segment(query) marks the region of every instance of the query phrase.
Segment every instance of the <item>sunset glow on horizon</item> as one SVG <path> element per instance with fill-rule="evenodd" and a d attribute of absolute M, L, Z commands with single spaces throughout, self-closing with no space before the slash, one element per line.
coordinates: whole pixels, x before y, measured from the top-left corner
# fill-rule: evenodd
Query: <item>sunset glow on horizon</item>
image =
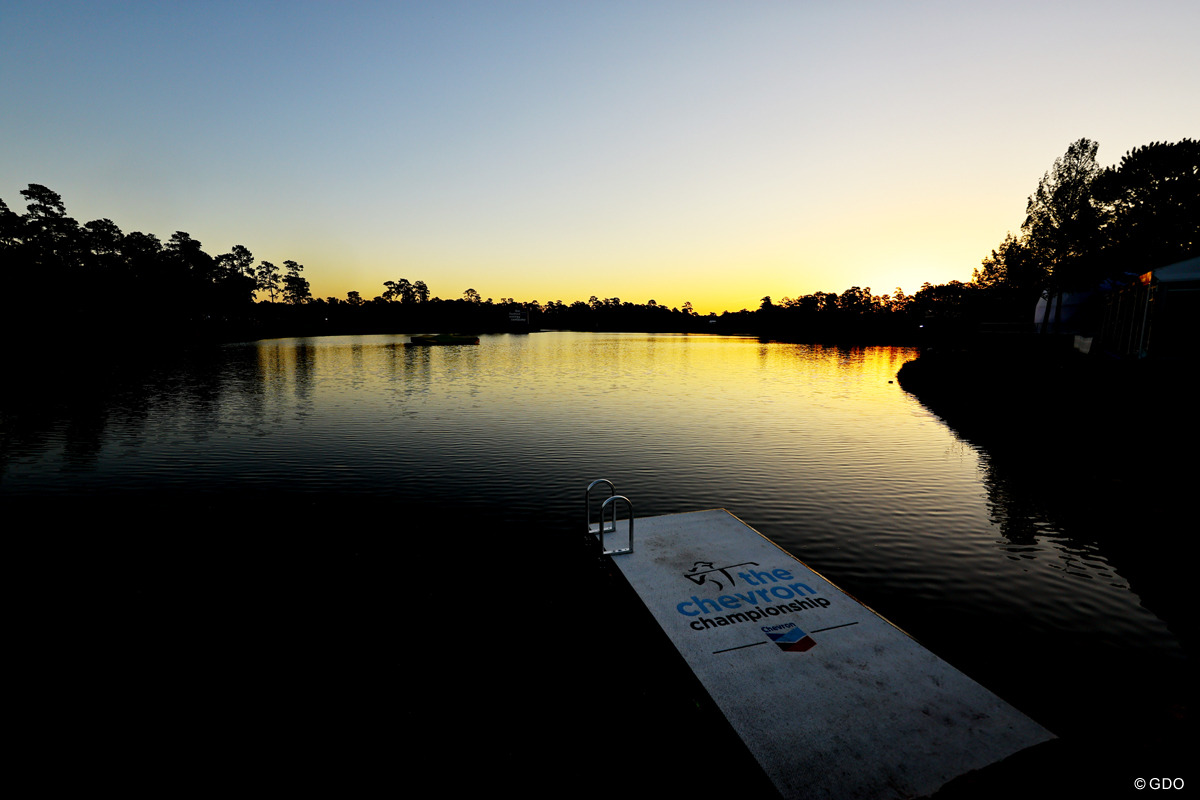
<path fill-rule="evenodd" d="M 1023 220 L 1026 198 L 1072 140 L 1092 138 L 1106 167 L 1138 145 L 1200 136 L 1200 59 L 1194 41 L 1200 10 L 1194 1 L 1019 3 L 979 8 L 955 3 L 520 2 L 89 4 L 20 1 L 0 9 L 0 199 L 23 214 L 22 189 L 34 182 L 58 192 L 77 221 L 110 218 L 125 232 L 190 233 L 213 256 L 243 243 L 259 261 L 300 261 L 316 297 L 378 296 L 387 280 L 424 280 L 435 297 L 456 298 L 472 287 L 484 298 L 567 302 L 608 297 L 713 312 L 757 307 L 760 300 L 861 286 L 880 294 L 971 277 L 972 270 Z"/>

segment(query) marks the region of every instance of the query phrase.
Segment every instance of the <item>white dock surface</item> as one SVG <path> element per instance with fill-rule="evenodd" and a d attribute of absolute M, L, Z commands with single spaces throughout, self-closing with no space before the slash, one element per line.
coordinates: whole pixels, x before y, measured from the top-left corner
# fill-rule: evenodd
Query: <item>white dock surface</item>
<path fill-rule="evenodd" d="M 721 509 L 635 520 L 635 551 L 612 559 L 653 614 L 784 798 L 869 798 L 926 796 L 956 777 L 1054 737 L 1051 733 L 945 662 L 726 511 Z M 626 522 L 605 537 L 608 547 L 627 545 Z M 703 761 L 717 764 L 722 754 L 705 751 Z"/>

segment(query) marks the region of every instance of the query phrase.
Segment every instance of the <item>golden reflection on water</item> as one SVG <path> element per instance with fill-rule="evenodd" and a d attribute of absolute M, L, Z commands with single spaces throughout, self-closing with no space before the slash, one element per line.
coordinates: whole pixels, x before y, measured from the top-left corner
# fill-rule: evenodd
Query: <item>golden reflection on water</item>
<path fill-rule="evenodd" d="M 531 335 L 484 336 L 478 346 L 405 347 L 405 336 L 361 336 L 268 341 L 256 345 L 263 395 L 279 404 L 275 417 L 293 416 L 307 427 L 370 419 L 379 441 L 411 445 L 414 440 L 435 439 L 454 450 L 451 433 L 479 445 L 561 462 L 565 470 L 573 460 L 616 472 L 706 473 L 717 464 L 733 482 L 761 482 L 786 486 L 799 465 L 840 453 L 840 459 L 825 465 L 821 482 L 880 460 L 882 446 L 892 462 L 915 447 L 925 461 L 942 459 L 948 437 L 935 437 L 939 454 L 928 454 L 929 416 L 892 382 L 899 367 L 916 354 L 909 348 L 852 348 L 766 343 L 747 337 L 545 332 Z M 918 418 L 915 425 L 894 425 L 896 415 Z"/>
<path fill-rule="evenodd" d="M 571 531 L 579 522 L 582 489 L 592 478 L 608 477 L 634 499 L 640 516 L 723 506 L 920 637 L 929 636 L 941 654 L 972 659 L 972 673 L 1001 682 L 1019 670 L 1021 652 L 996 653 L 993 630 L 1013 630 L 1063 676 L 1088 670 L 1103 659 L 1155 656 L 1156 669 L 1179 662 L 1181 648 L 1161 620 L 1139 603 L 1138 587 L 1086 532 L 1065 530 L 1019 496 L 1024 487 L 997 477 L 995 467 L 894 382 L 897 370 L 917 352 L 899 347 L 838 347 L 760 342 L 752 337 L 547 332 L 528 335 L 483 336 L 478 346 L 405 347 L 406 335 L 284 339 L 229 346 L 206 362 L 164 365 L 160 374 L 78 418 L 23 428 L 5 419 L 1 491 L 18 494 L 199 492 L 215 498 L 251 490 L 255 497 L 300 492 L 313 501 L 352 507 L 354 497 L 371 497 L 402 514 L 414 506 L 479 508 L 549 530 Z M 1086 699 L 1062 716 L 1087 714 Z M 1083 656 L 1065 643 L 1086 640 Z M 1033 684 L 1017 679 L 1011 687 L 1024 692 Z M 964 629 L 961 616 L 979 623 Z"/>
<path fill-rule="evenodd" d="M 882 596 L 936 603 L 943 597 L 1001 614 L 1025 614 L 1052 629 L 1076 611 L 1068 626 L 1094 625 L 1119 638 L 1160 636 L 1127 582 L 1094 545 L 1068 535 L 1007 495 L 988 462 L 893 381 L 901 365 L 916 354 L 912 348 L 799 345 L 723 336 L 546 332 L 537 334 L 483 336 L 478 346 L 405 347 L 407 336 L 389 335 L 272 340 L 224 348 L 208 366 L 182 365 L 97 413 L 94 422 L 17 435 L 2 468 L 5 491 L 151 491 L 162 486 L 219 493 L 251 486 L 332 496 L 367 494 L 393 502 L 470 501 L 569 528 L 586 482 L 604 476 L 635 498 L 640 516 L 723 506 L 816 567 Z"/>
<path fill-rule="evenodd" d="M 896 370 L 916 353 L 908 347 L 845 348 L 762 342 L 745 337 L 547 332 L 529 335 L 484 336 L 478 346 L 405 347 L 405 336 L 338 337 L 259 342 L 257 357 L 266 404 L 261 410 L 263 435 L 304 463 L 294 468 L 326 475 L 332 486 L 354 474 L 378 481 L 377 469 L 434 492 L 443 484 L 465 482 L 486 497 L 514 491 L 565 504 L 577 488 L 597 476 L 607 476 L 640 496 L 639 513 L 661 513 L 700 507 L 729 506 L 790 546 L 821 547 L 848 554 L 882 545 L 898 519 L 939 518 L 937 529 L 922 536 L 947 537 L 941 549 L 961 553 L 964 543 L 992 537 L 980 491 L 978 457 L 894 383 Z"/>
<path fill-rule="evenodd" d="M 330 491 L 378 483 L 433 497 L 453 490 L 506 501 L 528 510 L 572 509 L 578 488 L 603 475 L 637 498 L 639 515 L 725 506 L 782 545 L 852 582 L 860 576 L 875 590 L 926 597 L 976 596 L 1005 607 L 1021 595 L 1051 618 L 1060 599 L 1042 586 L 1047 571 L 1096 584 L 1101 564 L 1081 561 L 1069 536 L 1043 536 L 1014 559 L 1012 508 L 996 504 L 986 461 L 894 382 L 897 370 L 917 352 L 902 347 L 840 347 L 764 342 L 746 337 L 549 332 L 535 334 L 483 336 L 478 346 L 405 347 L 405 336 L 361 336 L 263 342 L 255 345 L 263 401 L 256 411 L 265 447 L 241 456 L 253 469 L 286 470 Z M 1100 591 L 1088 602 L 1108 615 L 1127 601 L 1119 594 Z M 1103 584 L 1127 590 L 1113 574 Z"/>
<path fill-rule="evenodd" d="M 1104 574 L 1091 550 L 1042 534 L 1027 539 L 1029 513 L 1002 499 L 979 455 L 894 382 L 897 370 L 916 352 L 896 347 L 833 347 L 765 342 L 741 337 L 549 332 L 482 337 L 478 346 L 405 347 L 407 336 L 387 335 L 273 340 L 224 348 L 210 375 L 190 366 L 124 401 L 127 410 L 104 411 L 81 458 L 71 459 L 72 485 L 107 491 L 170 485 L 217 492 L 248 485 L 323 493 L 364 493 L 396 499 L 443 497 L 510 504 L 514 511 L 542 515 L 573 514 L 579 489 L 595 477 L 608 477 L 637 499 L 639 515 L 726 506 L 777 542 L 849 579 L 870 576 L 872 586 L 914 592 L 932 597 L 947 591 L 1000 596 L 1018 586 L 1036 593 L 1034 564 L 1092 584 L 1123 585 L 1118 576 Z M 47 435 L 48 445 L 24 447 L 4 465 L 5 489 L 62 490 L 59 439 Z"/>
<path fill-rule="evenodd" d="M 855 436 L 845 423 L 847 414 L 868 426 L 898 408 L 911 413 L 914 402 L 892 382 L 899 367 L 916 354 L 909 348 L 845 348 L 769 343 L 736 337 L 626 334 L 583 335 L 551 332 L 524 336 L 485 336 L 479 346 L 405 347 L 404 336 L 362 336 L 269 341 L 256 345 L 263 394 L 276 397 L 285 390 L 297 398 L 311 398 L 328 411 L 350 404 L 360 408 L 382 408 L 406 403 L 411 414 L 440 418 L 453 411 L 481 415 L 497 425 L 522 424 L 535 417 L 541 426 L 565 432 L 617 425 L 632 434 L 701 439 L 731 427 L 750 438 L 830 432 Z"/>

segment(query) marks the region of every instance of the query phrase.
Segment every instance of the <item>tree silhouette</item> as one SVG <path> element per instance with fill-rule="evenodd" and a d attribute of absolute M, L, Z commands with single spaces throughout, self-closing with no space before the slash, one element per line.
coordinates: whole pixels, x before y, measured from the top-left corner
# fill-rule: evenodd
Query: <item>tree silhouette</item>
<path fill-rule="evenodd" d="M 1044 264 L 1037 259 L 1025 239 L 1015 237 L 1010 231 L 1001 245 L 982 261 L 982 267 L 973 271 L 972 283 L 984 289 L 1013 292 L 1022 302 L 1032 302 L 1045 287 L 1047 278 Z"/>
<path fill-rule="evenodd" d="M 260 264 L 256 271 L 256 289 L 267 293 L 270 302 L 274 303 L 279 295 L 281 287 L 281 275 L 280 268 L 272 263 L 264 260 Z"/>
<path fill-rule="evenodd" d="M 159 239 L 152 234 L 135 231 L 125 235 L 120 246 L 125 265 L 132 279 L 148 287 L 156 277 L 163 246 Z"/>
<path fill-rule="evenodd" d="M 245 307 L 253 302 L 253 296 L 257 288 L 257 281 L 253 264 L 254 258 L 251 252 L 243 245 L 235 245 L 230 252 L 217 257 L 214 261 L 214 277 L 218 310 L 226 312 Z"/>
<path fill-rule="evenodd" d="M 64 203 L 58 194 L 39 184 L 30 184 L 27 189 L 20 191 L 27 201 L 27 213 L 23 218 L 22 235 L 28 256 L 37 264 L 51 274 L 60 273 L 65 278 L 67 273 L 79 266 L 78 251 L 80 240 L 77 221 L 67 216 Z"/>
<path fill-rule="evenodd" d="M 381 295 L 384 300 L 400 302 L 405 304 L 414 302 L 416 298 L 416 291 L 413 284 L 405 278 L 401 278 L 397 281 L 388 281 L 384 282 L 385 292 Z"/>
<path fill-rule="evenodd" d="M 253 266 L 254 256 L 244 245 L 235 245 L 229 253 L 218 256 L 215 260 L 218 272 L 221 277 L 241 276 L 255 278 L 255 272 Z"/>
<path fill-rule="evenodd" d="M 20 214 L 0 200 L 0 266 L 7 287 L 1 323 L 6 331 L 51 327 L 63 342 L 101 327 L 147 327 L 209 340 L 222 336 L 314 330 L 392 331 L 412 328 L 485 331 L 506 329 L 510 312 L 524 308 L 539 325 L 586 330 L 752 331 L 802 341 L 910 342 L 917 325 L 940 319 L 947 336 L 967 331 L 971 320 L 1028 320 L 1032 298 L 1047 288 L 1055 292 L 1097 285 L 1101 278 L 1141 272 L 1196 255 L 1200 228 L 1200 142 L 1153 143 L 1127 152 L 1119 164 L 1102 171 L 1096 165 L 1097 144 L 1080 138 L 1047 171 L 1028 201 L 1020 236 L 1011 234 L 974 270 L 971 284 L 926 285 L 911 297 L 898 288 L 892 295 L 874 296 L 869 287 L 852 286 L 841 293 L 819 292 L 775 302 L 765 295 L 758 310 L 698 316 L 689 301 L 679 310 L 651 301 L 641 305 L 593 295 L 571 303 L 484 299 L 472 287 L 452 301 L 433 297 L 425 281 L 388 281 L 383 296 L 367 303 L 354 291 L 346 299 L 316 300 L 298 262 L 284 261 L 284 271 L 264 259 L 256 269 L 249 249 L 240 244 L 214 259 L 186 232 L 176 231 L 165 244 L 151 233 L 125 233 L 109 218 L 96 219 L 81 226 L 67 214 L 62 197 L 38 183 L 21 190 L 27 208 Z M 270 300 L 253 307 L 253 292 L 264 292 Z M 275 307 L 280 295 L 289 307 Z"/>
<path fill-rule="evenodd" d="M 19 216 L 9 208 L 5 202 L 0 197 L 0 246 L 10 251 L 15 249 L 18 243 L 23 237 L 23 222 Z"/>
<path fill-rule="evenodd" d="M 113 221 L 106 218 L 89 222 L 84 225 L 84 239 L 90 252 L 96 257 L 118 257 L 121 253 L 124 236 L 121 230 Z"/>
<path fill-rule="evenodd" d="M 312 298 L 311 290 L 308 281 L 299 274 L 304 267 L 293 260 L 285 260 L 283 265 L 287 272 L 283 279 L 283 295 L 285 302 L 294 305 L 301 305 Z"/>
<path fill-rule="evenodd" d="M 1117 165 L 1106 170 L 1096 181 L 1095 194 L 1101 206 L 1103 239 L 1108 251 L 1109 272 L 1126 271 L 1142 271 L 1186 259 L 1200 251 L 1200 140 L 1184 139 L 1176 143 L 1153 143 L 1128 151 Z"/>
<path fill-rule="evenodd" d="M 1098 144 L 1082 137 L 1069 146 L 1064 156 L 1057 159 L 1028 200 L 1023 231 L 1027 237 L 1027 245 L 1046 272 L 1051 288 L 1056 292 L 1086 284 L 1088 277 L 1086 273 L 1087 260 L 1098 250 L 1100 216 L 1092 198 L 1092 183 L 1101 171 L 1096 161 Z"/>

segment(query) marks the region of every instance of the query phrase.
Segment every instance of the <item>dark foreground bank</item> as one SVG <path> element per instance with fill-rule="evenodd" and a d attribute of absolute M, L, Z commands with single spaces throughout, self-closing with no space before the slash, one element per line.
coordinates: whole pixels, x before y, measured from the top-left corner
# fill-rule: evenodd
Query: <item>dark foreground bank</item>
<path fill-rule="evenodd" d="M 897 374 L 900 385 L 951 426 L 958 435 L 982 448 L 993 461 L 1021 460 L 1022 468 L 1042 484 L 1041 496 L 1068 495 L 1076 512 L 1094 516 L 1091 523 L 1103 529 L 1115 528 L 1114 522 L 1103 522 L 1115 514 L 1117 523 L 1136 524 L 1140 535 L 1152 536 L 1166 547 L 1181 540 L 1179 523 L 1191 516 L 1190 496 L 1196 473 L 1192 463 L 1200 438 L 1193 402 L 1194 362 L 1124 361 L 1083 355 L 1070 350 L 1029 346 L 1021 348 L 930 351 L 905 364 Z"/>
<path fill-rule="evenodd" d="M 662 797 L 702 785 L 761 796 L 761 780 L 667 650 L 573 536 L 460 509 L 347 505 L 336 497 L 213 498 L 181 496 L 114 503 L 101 499 L 8 504 L 9 510 L 30 520 L 30 534 L 6 544 L 5 560 L 19 600 L 22 758 L 45 788 L 110 785 L 138 795 L 189 788 L 309 788 L 415 790 L 432 780 L 435 791 L 481 797 L 504 789 L 539 798 L 575 794 L 581 785 L 628 792 L 630 780 Z M 540 575 L 538 598 L 511 595 L 516 575 Z M 530 545 L 523 554 L 497 551 L 497 540 L 518 541 Z"/>
<path fill-rule="evenodd" d="M 1084 356 L 1076 352 L 1032 347 L 1021 350 L 930 351 L 903 366 L 897 380 L 962 437 L 985 452 L 987 468 L 1015 493 L 1026 495 L 1053 519 L 1061 519 L 1074 530 L 1086 531 L 1110 553 L 1150 607 L 1192 648 L 1195 640 L 1194 604 L 1187 599 L 1191 568 L 1185 548 L 1195 521 L 1195 454 L 1200 446 L 1200 426 L 1196 423 L 1191 385 L 1194 365 L 1182 362 L 1123 361 Z"/>
<path fill-rule="evenodd" d="M 666 798 L 702 791 L 755 798 L 772 792 L 640 606 L 590 557 L 577 535 L 463 508 L 346 504 L 343 497 L 249 496 L 240 498 L 191 496 L 8 504 L 10 511 L 30 521 L 29 535 L 9 538 L 4 558 L 19 600 L 23 762 L 37 772 L 42 786 L 112 785 L 136 795 L 193 787 L 415 789 L 432 779 L 438 791 L 486 795 L 504 789 L 535 797 L 558 797 L 592 789 Z M 1179 771 L 1183 740 L 1158 730 L 1147 736 L 1106 731 L 1089 740 L 1056 741 L 949 785 L 942 797 L 1004 797 L 1030 784 L 1122 795 L 1112 783 L 1114 764 Z M 537 575 L 538 597 L 511 596 L 516 575 Z M 498 541 L 529 543 L 519 552 L 504 552 Z"/>
<path fill-rule="evenodd" d="M 1196 631 L 1188 541 L 1194 528 L 1195 452 L 1200 442 L 1189 389 L 1194 364 L 1120 361 L 1032 345 L 1025 348 L 928 351 L 899 370 L 898 381 L 964 439 L 981 449 L 991 485 L 1011 496 L 1022 497 L 1035 516 L 1052 520 L 1099 546 L 1141 599 L 1142 604 L 1166 623 L 1192 659 Z M 1112 785 L 1111 775 L 1143 776 L 1152 765 L 1166 775 L 1186 778 L 1184 767 L 1191 762 L 1184 748 L 1195 736 L 1191 694 L 1178 689 L 1184 682 L 1163 680 L 1163 690 L 1104 730 L 1072 730 L 1057 747 L 1064 755 L 1062 764 L 1076 764 L 1080 780 L 1091 780 L 1094 791 L 1105 796 L 1134 792 L 1131 787 Z M 1105 684 L 1125 680 L 1110 664 L 1097 663 L 1094 675 L 1079 676 L 1084 692 L 1102 702 Z M 1006 537 L 1036 540 L 1037 530 L 1019 531 L 1020 521 L 1010 517 Z M 1038 775 L 1062 775 L 1054 759 L 1034 767 Z"/>

